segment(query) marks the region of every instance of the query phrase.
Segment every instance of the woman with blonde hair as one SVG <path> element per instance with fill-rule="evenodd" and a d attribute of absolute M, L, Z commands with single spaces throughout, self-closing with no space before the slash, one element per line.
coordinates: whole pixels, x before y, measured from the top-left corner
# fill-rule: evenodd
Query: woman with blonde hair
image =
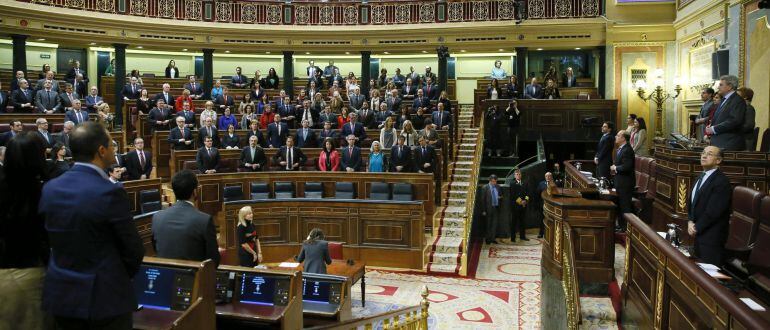
<path fill-rule="evenodd" d="M 405 137 L 405 145 L 411 147 L 413 147 L 418 137 L 418 133 L 414 128 L 411 122 L 412 121 L 407 120 L 403 122 L 402 131 L 400 135 Z"/>
<path fill-rule="evenodd" d="M 214 103 L 211 101 L 206 101 L 205 105 L 205 109 L 201 112 L 200 117 L 200 124 L 199 128 L 205 126 L 206 119 L 211 118 L 213 123 L 217 123 L 217 114 L 215 110 L 214 109 Z"/>
<path fill-rule="evenodd" d="M 239 265 L 245 267 L 253 267 L 259 264 L 263 260 L 259 238 L 252 222 L 253 218 L 253 212 L 251 206 L 244 206 L 239 210 L 238 215 L 237 231 L 238 241 L 240 247 L 238 251 Z"/>

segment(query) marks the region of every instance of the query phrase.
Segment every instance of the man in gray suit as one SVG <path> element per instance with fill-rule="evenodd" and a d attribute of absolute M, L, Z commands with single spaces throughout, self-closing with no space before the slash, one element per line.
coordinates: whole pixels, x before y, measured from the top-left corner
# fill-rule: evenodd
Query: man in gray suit
<path fill-rule="evenodd" d="M 172 179 L 172 188 L 177 200 L 173 206 L 165 210 L 160 211 L 153 216 L 152 227 L 153 243 L 158 257 L 167 258 L 200 261 L 211 259 L 218 265 L 220 260 L 213 218 L 208 214 L 198 211 L 194 205 L 198 183 L 196 175 L 191 170 L 184 170 L 177 173 Z"/>
<path fill-rule="evenodd" d="M 38 112 L 47 114 L 51 114 L 59 111 L 61 107 L 61 103 L 58 95 L 51 87 L 51 83 L 45 81 L 44 88 L 36 93 L 35 100 L 35 104 Z"/>
<path fill-rule="evenodd" d="M 502 202 L 502 192 L 501 188 L 497 183 L 497 177 L 494 173 L 489 176 L 489 181 L 488 185 L 484 185 L 482 189 L 482 203 L 483 207 L 482 215 L 486 216 L 486 224 L 485 243 L 488 244 L 500 243 L 497 239 L 497 232 L 499 215 Z"/>
<path fill-rule="evenodd" d="M 738 86 L 738 77 L 731 75 L 720 76 L 718 91 L 723 99 L 713 115 L 712 125 L 705 128 L 705 134 L 711 136 L 711 145 L 715 146 L 724 151 L 740 151 L 745 150 L 745 138 L 743 132 L 743 127 L 746 110 L 746 101 L 736 93 Z"/>
<path fill-rule="evenodd" d="M 36 87 L 36 90 L 40 91 L 47 87 L 45 87 L 45 83 L 47 82 L 51 83 L 51 89 L 58 94 L 59 90 L 59 82 L 54 79 L 54 72 L 49 70 L 46 74 L 46 78 L 38 80 Z"/>
<path fill-rule="evenodd" d="M 353 92 L 348 95 L 349 97 L 349 108 L 351 112 L 356 112 L 362 108 L 362 104 L 366 102 L 366 98 L 362 95 L 360 93 L 360 88 L 356 86 L 353 90 Z"/>
<path fill-rule="evenodd" d="M 708 87 L 701 90 L 701 99 L 704 103 L 701 107 L 701 109 L 698 116 L 695 120 L 695 124 L 699 125 L 698 126 L 697 131 L 697 139 L 702 142 L 704 135 L 704 130 L 705 126 L 704 124 L 708 119 L 710 110 L 713 104 L 713 97 L 715 92 L 712 88 Z"/>

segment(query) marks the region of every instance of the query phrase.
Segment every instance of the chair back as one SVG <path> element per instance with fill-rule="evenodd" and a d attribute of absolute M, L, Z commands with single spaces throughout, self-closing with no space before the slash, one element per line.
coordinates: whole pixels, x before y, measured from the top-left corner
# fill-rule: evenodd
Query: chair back
<path fill-rule="evenodd" d="M 264 199 L 270 199 L 270 193 L 269 188 L 267 183 L 257 182 L 252 182 L 250 185 L 250 194 L 251 200 Z"/>
<path fill-rule="evenodd" d="M 352 182 L 335 182 L 335 199 L 355 199 L 355 193 L 354 186 Z"/>
<path fill-rule="evenodd" d="M 403 201 L 413 201 L 413 196 L 412 185 L 408 183 L 395 183 L 393 189 L 392 200 Z"/>

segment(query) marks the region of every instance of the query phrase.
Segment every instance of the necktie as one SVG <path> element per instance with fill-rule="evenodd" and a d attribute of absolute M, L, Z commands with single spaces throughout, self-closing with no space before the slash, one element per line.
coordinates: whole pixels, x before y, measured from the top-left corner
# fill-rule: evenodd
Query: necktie
<path fill-rule="evenodd" d="M 73 99 L 72 94 L 68 93 L 68 97 L 71 104 L 73 101 Z"/>
<path fill-rule="evenodd" d="M 616 163 L 620 158 L 620 157 L 623 146 L 619 147 L 616 153 Z"/>
<path fill-rule="evenodd" d="M 443 126 L 442 116 L 442 112 L 439 112 L 438 115 L 438 119 L 437 124 L 438 122 L 439 127 L 442 126 Z"/>
<path fill-rule="evenodd" d="M 120 165 L 120 159 L 118 154 L 115 155 L 116 165 Z"/>
<path fill-rule="evenodd" d="M 253 163 L 255 155 L 255 150 L 252 146 L 252 148 L 250 148 L 251 154 L 251 160 Z"/>
<path fill-rule="evenodd" d="M 47 132 L 43 132 L 43 135 L 47 142 L 50 144 L 50 140 L 48 136 Z"/>
<path fill-rule="evenodd" d="M 349 147 L 349 157 L 352 158 L 352 154 L 353 148 L 351 147 Z"/>
<path fill-rule="evenodd" d="M 293 148 L 288 148 L 287 151 L 287 170 L 289 170 L 291 169 L 293 164 L 292 160 L 293 152 Z"/>
<path fill-rule="evenodd" d="M 138 152 L 139 156 L 140 166 L 143 170 L 145 166 L 145 164 L 144 152 L 140 151 Z"/>
<path fill-rule="evenodd" d="M 705 176 L 705 172 L 699 176 L 698 180 L 697 180 L 692 192 L 692 200 L 694 203 L 697 192 L 698 191 Z"/>
<path fill-rule="evenodd" d="M 208 136 L 213 137 L 211 127 L 209 127 L 207 128 L 208 134 Z"/>
<path fill-rule="evenodd" d="M 307 129 L 303 129 L 303 140 L 306 140 L 307 138 Z"/>
<path fill-rule="evenodd" d="M 424 146 L 422 149 L 422 156 L 425 157 L 426 153 L 426 149 Z"/>
<path fill-rule="evenodd" d="M 280 124 L 276 123 L 278 134 L 279 138 L 281 134 L 281 128 Z"/>
<path fill-rule="evenodd" d="M 136 89 L 134 84 L 132 84 L 132 94 L 135 94 L 136 93 Z"/>
<path fill-rule="evenodd" d="M 76 111 L 76 115 L 78 124 L 83 122 L 81 115 L 81 112 L 80 111 Z"/>
<path fill-rule="evenodd" d="M 495 186 L 494 185 L 490 185 L 490 189 L 492 205 L 493 207 L 497 207 L 498 205 L 497 190 Z"/>
<path fill-rule="evenodd" d="M 209 157 L 211 157 L 211 149 L 209 148 L 207 148 L 207 152 Z"/>
<path fill-rule="evenodd" d="M 191 86 L 192 91 L 195 91 L 195 83 L 192 83 Z"/>

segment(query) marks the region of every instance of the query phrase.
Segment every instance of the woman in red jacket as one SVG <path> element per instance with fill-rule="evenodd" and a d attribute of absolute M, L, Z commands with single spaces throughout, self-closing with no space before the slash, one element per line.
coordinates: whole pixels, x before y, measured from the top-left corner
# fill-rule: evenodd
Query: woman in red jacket
<path fill-rule="evenodd" d="M 331 138 L 327 138 L 324 142 L 324 147 L 319 156 L 318 165 L 320 171 L 339 171 L 340 157 L 339 153 L 335 149 L 333 140 Z"/>
<path fill-rule="evenodd" d="M 190 92 L 188 89 L 184 89 L 182 95 L 178 97 L 175 101 L 175 110 L 178 112 L 182 111 L 183 107 L 183 104 L 186 102 L 190 104 L 190 109 L 194 112 L 195 110 L 193 106 L 193 101 L 191 97 L 190 96 Z"/>
<path fill-rule="evenodd" d="M 264 112 L 260 115 L 260 119 L 259 120 L 261 129 L 266 129 L 269 124 L 274 122 L 274 118 L 275 114 L 272 110 L 270 103 L 267 103 L 264 108 Z"/>

